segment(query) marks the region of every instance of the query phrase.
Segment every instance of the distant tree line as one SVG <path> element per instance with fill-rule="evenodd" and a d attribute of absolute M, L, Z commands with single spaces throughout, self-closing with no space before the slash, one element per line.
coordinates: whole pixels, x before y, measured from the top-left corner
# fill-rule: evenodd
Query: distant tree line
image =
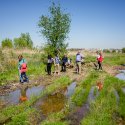
<path fill-rule="evenodd" d="M 125 47 L 123 48 L 122 49 L 122 53 L 125 53 Z"/>
<path fill-rule="evenodd" d="M 1 44 L 2 48 L 33 48 L 33 41 L 32 41 L 30 36 L 29 33 L 21 33 L 20 37 L 18 38 L 14 38 L 13 42 L 11 39 L 7 38 L 3 40 L 2 40 Z"/>
<path fill-rule="evenodd" d="M 121 49 L 104 49 L 103 52 L 108 53 L 125 53 L 125 47 Z"/>

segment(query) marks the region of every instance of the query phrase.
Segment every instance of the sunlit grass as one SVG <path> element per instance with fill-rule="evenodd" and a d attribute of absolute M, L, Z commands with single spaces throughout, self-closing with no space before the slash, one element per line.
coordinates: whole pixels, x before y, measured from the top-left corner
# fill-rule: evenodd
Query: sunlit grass
<path fill-rule="evenodd" d="M 54 81 L 53 82 L 53 83 L 47 86 L 45 90 L 42 91 L 39 96 L 32 97 L 31 99 L 26 102 L 15 106 L 11 106 L 6 108 L 1 111 L 0 116 L 1 116 L 0 118 L 0 122 L 2 121 L 6 121 L 6 119 L 8 119 L 12 117 L 12 118 L 21 113 L 26 112 L 26 109 L 30 108 L 30 106 L 34 104 L 38 99 L 43 97 L 44 96 L 48 94 L 50 94 L 56 90 L 56 89 L 67 86 L 70 82 L 71 84 L 71 81 L 68 76 L 65 76 L 58 78 Z M 32 108 L 31 109 L 32 111 Z M 24 114 L 25 116 L 25 113 Z"/>

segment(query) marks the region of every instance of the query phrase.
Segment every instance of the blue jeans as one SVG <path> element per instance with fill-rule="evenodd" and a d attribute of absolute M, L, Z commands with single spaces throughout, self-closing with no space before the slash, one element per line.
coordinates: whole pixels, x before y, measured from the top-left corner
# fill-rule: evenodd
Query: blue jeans
<path fill-rule="evenodd" d="M 29 80 L 25 72 L 22 72 L 20 75 L 20 81 L 21 83 L 25 82 L 29 82 Z"/>

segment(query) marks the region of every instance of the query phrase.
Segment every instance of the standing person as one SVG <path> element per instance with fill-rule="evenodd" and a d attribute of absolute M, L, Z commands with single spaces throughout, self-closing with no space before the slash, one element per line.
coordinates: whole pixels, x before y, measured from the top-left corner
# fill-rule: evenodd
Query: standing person
<path fill-rule="evenodd" d="M 98 66 L 100 67 L 97 69 L 102 71 L 102 65 L 103 57 L 101 52 L 100 51 L 98 58 L 97 56 Z"/>
<path fill-rule="evenodd" d="M 81 74 L 81 62 L 83 58 L 83 57 L 79 51 L 78 52 L 76 55 L 76 60 L 77 72 L 79 74 Z"/>
<path fill-rule="evenodd" d="M 26 60 L 22 57 L 24 56 L 20 55 L 18 57 L 19 61 L 18 66 L 20 81 L 21 83 L 28 82 L 29 82 L 28 78 L 26 74 L 27 70 L 27 65 Z"/>
<path fill-rule="evenodd" d="M 60 60 L 58 55 L 56 55 L 54 59 L 54 63 L 55 71 L 55 75 L 57 73 L 59 76 L 59 68 Z"/>
<path fill-rule="evenodd" d="M 53 61 L 53 57 L 52 59 L 51 55 L 48 55 L 47 67 L 47 71 L 48 75 L 51 75 L 51 69 Z"/>
<path fill-rule="evenodd" d="M 61 72 L 66 72 L 66 64 L 68 61 L 68 59 L 66 55 L 64 55 L 62 59 L 62 67 Z"/>

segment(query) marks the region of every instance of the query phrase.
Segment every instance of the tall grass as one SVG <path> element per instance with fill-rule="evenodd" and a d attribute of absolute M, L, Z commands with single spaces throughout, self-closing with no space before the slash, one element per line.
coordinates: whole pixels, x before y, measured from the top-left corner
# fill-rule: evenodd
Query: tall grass
<path fill-rule="evenodd" d="M 20 81 L 19 80 L 18 65 L 18 53 L 17 55 L 16 51 L 12 50 L 8 50 L 6 53 L 6 51 L 4 52 L 1 48 L 0 51 L 0 85 L 5 85 L 9 83 L 16 82 Z M 28 71 L 27 73 L 29 77 L 29 79 L 33 79 L 33 78 L 38 76 L 40 75 L 44 75 L 45 73 L 45 69 L 46 65 L 44 63 L 42 59 L 41 61 L 41 57 L 43 57 L 43 54 L 39 53 L 27 53 L 23 52 L 23 56 L 27 61 L 28 67 Z"/>

